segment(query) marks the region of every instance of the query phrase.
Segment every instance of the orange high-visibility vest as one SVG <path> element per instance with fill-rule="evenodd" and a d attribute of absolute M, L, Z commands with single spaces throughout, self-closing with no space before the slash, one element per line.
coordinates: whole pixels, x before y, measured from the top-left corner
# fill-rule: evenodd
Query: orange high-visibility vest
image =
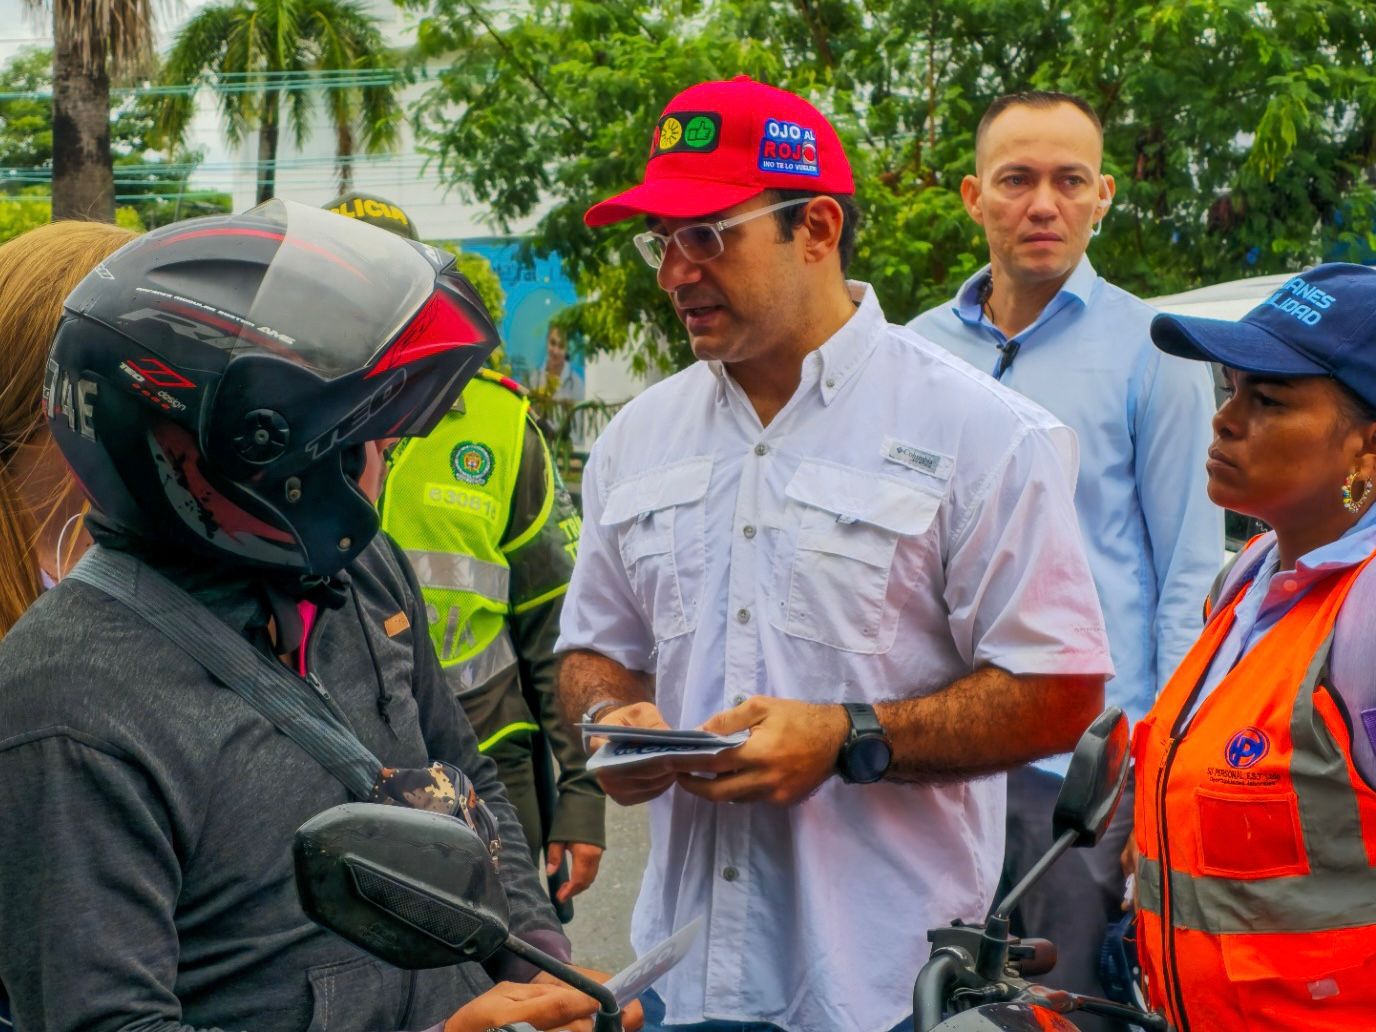
<path fill-rule="evenodd" d="M 1326 678 L 1336 616 L 1366 562 L 1317 582 L 1225 676 L 1186 725 L 1185 718 L 1213 657 L 1232 626 L 1241 592 L 1216 613 L 1134 734 L 1139 951 L 1148 1001 L 1180 1030 L 1376 1030 L 1376 793 L 1363 782 L 1352 762 L 1350 732 Z"/>

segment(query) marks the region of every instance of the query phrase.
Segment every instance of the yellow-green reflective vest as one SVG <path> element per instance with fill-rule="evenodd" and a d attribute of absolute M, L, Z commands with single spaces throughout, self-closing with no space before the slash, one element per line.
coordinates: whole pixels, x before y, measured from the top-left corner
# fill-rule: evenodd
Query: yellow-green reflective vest
<path fill-rule="evenodd" d="M 484 369 L 463 391 L 462 406 L 446 414 L 430 436 L 405 440 L 393 451 L 381 506 L 382 527 L 409 554 L 427 605 L 430 635 L 451 687 L 459 696 L 482 686 L 517 661 L 506 622 L 510 607 L 510 568 L 500 543 L 509 522 L 511 503 L 521 458 L 529 401 L 495 374 Z"/>

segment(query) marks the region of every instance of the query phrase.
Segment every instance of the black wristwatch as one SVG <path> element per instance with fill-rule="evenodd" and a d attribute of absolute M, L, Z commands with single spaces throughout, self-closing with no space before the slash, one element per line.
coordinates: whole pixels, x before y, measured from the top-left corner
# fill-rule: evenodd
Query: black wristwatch
<path fill-rule="evenodd" d="M 891 745 L 872 705 L 857 703 L 844 703 L 844 707 L 850 720 L 851 727 L 849 735 L 838 754 L 837 767 L 841 777 L 847 783 L 869 784 L 880 780 L 889 768 L 892 757 Z"/>

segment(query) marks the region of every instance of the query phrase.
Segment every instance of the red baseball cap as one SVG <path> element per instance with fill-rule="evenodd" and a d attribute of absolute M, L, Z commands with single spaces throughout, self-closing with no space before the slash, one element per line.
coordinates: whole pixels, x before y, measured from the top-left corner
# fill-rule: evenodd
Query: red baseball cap
<path fill-rule="evenodd" d="M 687 218 L 725 210 L 769 189 L 796 190 L 845 195 L 855 193 L 850 165 L 835 130 L 814 106 L 798 96 L 741 75 L 729 81 L 710 81 L 687 88 L 668 103 L 655 127 L 643 183 L 589 208 L 584 217 L 587 226 L 603 226 L 640 215 Z"/>

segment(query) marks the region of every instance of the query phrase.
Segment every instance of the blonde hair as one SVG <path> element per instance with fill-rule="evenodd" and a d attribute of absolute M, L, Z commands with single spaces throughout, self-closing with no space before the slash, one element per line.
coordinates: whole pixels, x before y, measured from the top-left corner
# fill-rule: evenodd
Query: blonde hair
<path fill-rule="evenodd" d="M 35 550 L 43 527 L 24 500 L 12 466 L 18 447 L 33 438 L 43 426 L 40 402 L 47 355 L 61 317 L 64 299 L 88 273 L 136 235 L 131 231 L 104 223 L 62 221 L 36 228 L 0 245 L 0 637 L 4 636 L 43 589 Z M 51 499 L 52 512 L 73 486 L 70 482 Z"/>

